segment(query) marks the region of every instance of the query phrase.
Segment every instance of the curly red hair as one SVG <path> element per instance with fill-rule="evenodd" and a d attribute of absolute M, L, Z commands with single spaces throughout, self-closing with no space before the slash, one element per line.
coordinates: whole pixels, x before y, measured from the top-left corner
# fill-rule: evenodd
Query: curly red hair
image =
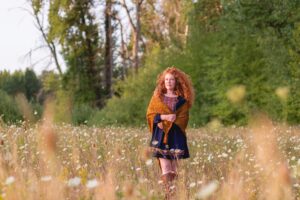
<path fill-rule="evenodd" d="M 172 74 L 174 77 L 176 82 L 174 92 L 178 95 L 183 97 L 186 99 L 189 106 L 190 108 L 193 104 L 194 100 L 194 89 L 192 85 L 192 82 L 190 78 L 187 74 L 180 70 L 175 67 L 169 67 L 157 76 L 156 86 L 155 90 L 153 94 L 161 98 L 168 91 L 165 87 L 165 75 L 168 74 Z"/>

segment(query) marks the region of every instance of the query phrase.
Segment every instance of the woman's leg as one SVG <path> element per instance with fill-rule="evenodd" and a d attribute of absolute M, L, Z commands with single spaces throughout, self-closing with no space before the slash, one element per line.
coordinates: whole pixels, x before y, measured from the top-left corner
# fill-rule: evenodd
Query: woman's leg
<path fill-rule="evenodd" d="M 161 178 L 164 184 L 165 190 L 165 199 L 170 199 L 173 194 L 174 196 L 175 192 L 175 189 L 174 184 L 172 188 L 171 187 L 171 183 L 172 185 L 173 181 L 177 176 L 177 171 L 176 173 L 177 167 L 177 161 L 175 160 L 171 160 L 160 158 L 159 159 L 160 165 L 162 172 Z"/>
<path fill-rule="evenodd" d="M 177 160 L 171 160 L 160 158 L 159 158 L 161 170 L 162 170 L 162 179 L 167 179 L 164 181 L 173 181 L 177 176 Z"/>
<path fill-rule="evenodd" d="M 171 160 L 166 159 L 162 158 L 159 158 L 161 168 L 162 172 L 162 175 L 166 174 L 172 171 L 172 165 Z"/>
<path fill-rule="evenodd" d="M 163 180 L 165 191 L 165 199 L 169 199 L 170 197 L 171 191 L 170 186 L 172 179 L 172 165 L 171 160 L 166 159 L 162 158 L 159 158 L 160 165 L 162 173 L 161 178 L 162 182 Z"/>
<path fill-rule="evenodd" d="M 173 172 L 177 174 L 177 162 L 179 161 L 175 160 L 172 160 L 171 163 L 171 167 Z"/>

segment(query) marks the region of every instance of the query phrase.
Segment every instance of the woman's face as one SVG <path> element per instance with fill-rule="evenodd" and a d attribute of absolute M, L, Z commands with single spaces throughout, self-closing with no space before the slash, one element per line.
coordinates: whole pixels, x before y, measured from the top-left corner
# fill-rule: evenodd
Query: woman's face
<path fill-rule="evenodd" d="M 165 82 L 165 87 L 167 90 L 171 90 L 174 91 L 176 83 L 176 82 L 175 78 L 172 74 L 168 73 L 165 75 L 164 84 Z"/>

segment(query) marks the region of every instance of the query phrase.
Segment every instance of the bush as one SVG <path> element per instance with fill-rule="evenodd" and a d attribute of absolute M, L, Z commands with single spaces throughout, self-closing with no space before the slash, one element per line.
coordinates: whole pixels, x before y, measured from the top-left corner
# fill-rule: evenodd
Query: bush
<path fill-rule="evenodd" d="M 299 3 L 289 2 L 283 9 L 281 2 L 271 0 L 246 4 L 224 2 L 224 13 L 208 17 L 206 1 L 200 1 L 194 4 L 194 9 L 190 16 L 189 33 L 185 47 L 181 49 L 170 47 L 163 50 L 158 49 L 152 52 L 148 52 L 145 58 L 145 64 L 140 70 L 139 75 L 130 77 L 125 82 L 120 82 L 122 94 L 120 98 L 114 97 L 108 101 L 106 107 L 95 115 L 90 124 L 111 124 L 138 125 L 147 123 L 145 117 L 147 106 L 155 86 L 156 75 L 168 67 L 175 66 L 190 75 L 195 88 L 195 102 L 190 112 L 190 125 L 202 126 L 216 119 L 225 125 L 246 125 L 253 111 L 262 111 L 266 113 L 274 120 L 292 123 L 299 123 L 300 115 L 299 90 L 300 84 L 299 55 L 300 25 L 296 26 L 297 19 L 295 15 L 299 12 Z M 231 101 L 230 97 L 235 98 L 235 92 L 230 92 L 232 88 L 240 88 L 244 88 L 243 95 L 238 102 Z M 282 101 L 276 92 L 282 88 L 291 88 L 286 100 Z M 272 5 L 268 10 L 263 7 Z M 293 32 L 293 27 L 297 27 Z M 294 13 L 290 15 L 285 13 Z"/>
<path fill-rule="evenodd" d="M 3 121 L 7 123 L 14 122 L 16 122 L 23 119 L 22 116 L 22 115 L 18 109 L 17 105 L 14 99 L 5 92 L 1 90 L 0 91 L 0 114 Z"/>
<path fill-rule="evenodd" d="M 109 125 L 113 124 L 132 125 L 140 125 L 145 124 L 147 106 L 150 100 L 153 91 L 155 87 L 155 83 L 157 74 L 163 70 L 164 66 L 161 62 L 164 60 L 163 53 L 158 47 L 153 49 L 149 56 L 152 59 L 147 59 L 144 67 L 140 69 L 138 76 L 134 75 L 129 76 L 127 80 L 121 81 L 115 86 L 119 91 L 123 91 L 121 97 L 113 96 L 107 103 L 105 107 L 101 110 L 96 112 L 89 122 L 88 125 Z"/>
<path fill-rule="evenodd" d="M 40 104 L 36 102 L 30 102 L 30 106 L 31 105 L 34 116 L 34 118 L 37 122 L 40 118 L 41 119 L 43 111 L 43 106 Z"/>
<path fill-rule="evenodd" d="M 89 121 L 90 117 L 94 115 L 95 111 L 95 109 L 90 106 L 86 104 L 78 104 L 80 105 L 75 105 L 73 109 L 72 110 L 72 122 L 74 125 L 87 124 Z"/>

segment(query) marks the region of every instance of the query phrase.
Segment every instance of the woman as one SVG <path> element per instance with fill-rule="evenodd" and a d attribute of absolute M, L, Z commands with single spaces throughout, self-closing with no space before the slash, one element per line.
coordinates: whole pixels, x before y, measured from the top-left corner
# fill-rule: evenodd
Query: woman
<path fill-rule="evenodd" d="M 185 130 L 187 126 L 189 117 L 189 110 L 193 103 L 194 97 L 194 91 L 189 76 L 180 70 L 174 67 L 169 67 L 160 74 L 157 79 L 157 85 L 149 104 L 147 111 L 147 119 L 150 131 L 153 134 L 150 142 L 150 146 L 153 151 L 153 156 L 157 158 L 162 173 L 161 177 L 163 181 L 167 185 L 177 177 L 177 160 L 182 159 L 189 158 L 189 150 L 188 150 L 186 134 Z"/>

